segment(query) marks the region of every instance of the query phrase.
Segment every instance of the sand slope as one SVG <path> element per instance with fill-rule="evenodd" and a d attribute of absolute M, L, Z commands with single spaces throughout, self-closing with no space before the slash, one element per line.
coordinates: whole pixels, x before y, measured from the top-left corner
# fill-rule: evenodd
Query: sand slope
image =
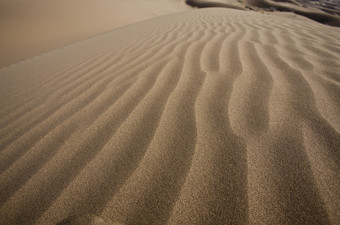
<path fill-rule="evenodd" d="M 84 39 L 113 29 L 159 16 L 186 10 L 191 8 L 178 0 L 84 0 L 0 0 L 0 25 L 1 29 L 0 42 L 1 55 L 0 56 L 0 68 L 20 61 Z"/>
<path fill-rule="evenodd" d="M 340 30 L 316 23 L 229 9 L 202 9 L 163 17 L 119 29 L 18 63 L 0 70 L 0 224 L 79 224 L 91 222 L 98 224 L 243 224 L 247 223 L 272 224 L 337 224 L 340 220 L 340 66 Z"/>
<path fill-rule="evenodd" d="M 334 26 L 340 27 L 340 14 L 339 7 L 335 7 L 324 4 L 329 2 L 321 0 L 319 1 L 313 1 L 279 0 L 214 0 L 185 0 L 187 4 L 196 7 L 200 8 L 211 7 L 219 7 L 239 9 L 242 10 L 249 9 L 262 12 L 263 14 L 263 10 L 269 11 L 292 12 L 318 22 L 329 25 Z M 315 4 L 315 2 L 319 2 L 319 4 Z"/>

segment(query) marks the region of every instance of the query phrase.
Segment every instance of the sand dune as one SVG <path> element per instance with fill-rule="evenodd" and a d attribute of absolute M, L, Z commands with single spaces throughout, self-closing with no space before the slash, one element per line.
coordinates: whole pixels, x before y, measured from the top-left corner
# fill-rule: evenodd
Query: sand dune
<path fill-rule="evenodd" d="M 186 10 L 191 8 L 178 0 L 108 0 L 4 0 L 0 0 L 0 25 L 1 29 L 0 42 L 1 55 L 0 56 L 0 68 L 17 62 L 52 50 L 90 37 L 120 27 L 163 15 Z"/>
<path fill-rule="evenodd" d="M 329 25 L 334 26 L 340 27 L 340 12 L 338 9 L 334 9 L 330 7 L 319 5 L 314 5 L 310 3 L 311 1 L 282 0 L 218 0 L 186 0 L 186 3 L 189 5 L 200 8 L 213 7 L 218 7 L 238 9 L 242 10 L 249 9 L 257 11 L 269 10 L 270 11 L 275 11 L 292 12 L 318 22 Z"/>
<path fill-rule="evenodd" d="M 242 10 L 245 10 L 245 8 L 243 4 L 239 2 L 235 1 L 219 1 L 195 0 L 186 0 L 185 2 L 189 5 L 195 7 L 201 8 L 216 7 L 230 8 Z"/>
<path fill-rule="evenodd" d="M 115 30 L 0 69 L 0 224 L 171 224 L 337 224 L 340 220 L 340 64 L 340 29 L 327 26 L 311 21 L 302 21 L 238 10 L 213 8 L 173 14 Z"/>
<path fill-rule="evenodd" d="M 326 11 L 328 10 L 324 11 L 316 7 L 315 7 L 308 5 L 302 5 L 302 4 L 298 2 L 293 0 L 291 1 L 282 1 L 262 0 L 245 0 L 244 3 L 253 6 L 265 9 L 268 9 L 280 11 L 294 12 L 296 14 L 306 17 L 310 19 L 324 24 L 328 24 L 328 25 L 340 27 L 340 16 L 332 12 Z"/>

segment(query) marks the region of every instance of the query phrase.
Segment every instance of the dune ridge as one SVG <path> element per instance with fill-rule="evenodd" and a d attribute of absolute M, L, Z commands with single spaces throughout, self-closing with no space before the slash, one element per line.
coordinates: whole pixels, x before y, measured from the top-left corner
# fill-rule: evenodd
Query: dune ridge
<path fill-rule="evenodd" d="M 340 27 L 340 12 L 338 8 L 329 8 L 325 5 L 321 6 L 315 6 L 309 3 L 310 2 L 305 0 L 303 4 L 302 1 L 290 0 L 242 0 L 234 1 L 218 0 L 214 1 L 208 0 L 186 0 L 185 2 L 189 5 L 195 7 L 201 8 L 212 7 L 219 7 L 237 9 L 242 10 L 249 9 L 257 11 L 261 11 L 265 10 L 274 11 L 292 12 L 298 15 L 300 15 L 315 21 L 333 26 Z"/>
<path fill-rule="evenodd" d="M 127 1 L 115 0 L 99 0 L 95 1 L 91 0 L 61 0 L 57 1 L 51 0 L 2 0 L 0 3 L 0 26 L 2 30 L 2 34 L 0 37 L 0 48 L 2 53 L 0 56 L 0 68 L 15 63 L 69 44 L 75 43 L 101 33 L 117 28 L 159 16 L 165 15 L 190 9 L 190 7 L 178 0 L 131 0 Z M 88 18 L 91 14 L 91 19 Z"/>
<path fill-rule="evenodd" d="M 337 224 L 340 220 L 340 73 L 340 52 L 339 29 L 308 21 L 293 20 L 276 16 L 230 9 L 213 8 L 174 14 L 121 28 L 4 68 L 0 69 L 0 224 L 79 224 L 83 223 L 106 224 L 283 224 Z"/>

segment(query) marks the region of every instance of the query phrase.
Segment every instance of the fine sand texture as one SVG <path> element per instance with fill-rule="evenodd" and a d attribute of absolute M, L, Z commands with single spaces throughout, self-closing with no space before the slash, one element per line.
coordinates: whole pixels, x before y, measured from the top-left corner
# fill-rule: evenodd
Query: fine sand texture
<path fill-rule="evenodd" d="M 231 9 L 213 8 L 195 10 L 164 16 L 114 30 L 0 69 L 0 224 L 267 224 L 340 224 L 340 29 L 315 22 Z"/>
<path fill-rule="evenodd" d="M 159 16 L 190 9 L 191 8 L 178 0 L 0 0 L 0 27 L 1 31 L 0 40 L 0 68 L 17 62 L 52 50 L 90 37 L 113 29 L 119 27 Z"/>
<path fill-rule="evenodd" d="M 284 12 L 291 12 L 321 23 L 330 25 L 340 27 L 340 10 L 339 8 L 340 4 L 338 3 L 336 8 L 331 5 L 326 5 L 330 3 L 326 0 L 320 0 L 316 1 L 308 0 L 246 0 L 185 0 L 187 4 L 196 7 L 200 8 L 211 7 L 216 7 L 231 8 L 243 10 L 247 9 L 252 10 L 263 12 L 264 11 L 277 12 L 275 11 Z"/>

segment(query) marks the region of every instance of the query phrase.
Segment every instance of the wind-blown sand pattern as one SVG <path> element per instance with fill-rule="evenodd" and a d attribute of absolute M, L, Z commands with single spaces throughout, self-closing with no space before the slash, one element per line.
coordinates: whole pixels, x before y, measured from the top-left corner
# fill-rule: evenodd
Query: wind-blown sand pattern
<path fill-rule="evenodd" d="M 337 1 L 336 7 L 334 2 L 334 4 L 330 4 L 331 1 L 325 1 L 321 0 L 317 1 L 303 0 L 236 0 L 238 1 L 232 0 L 185 0 L 186 3 L 191 6 L 200 8 L 213 7 L 217 7 L 230 8 L 244 10 L 248 9 L 262 12 L 267 11 L 271 11 L 292 12 L 294 16 L 299 15 L 303 16 L 310 19 L 321 23 L 330 25 L 340 27 L 340 11 L 339 9 L 340 5 Z"/>
<path fill-rule="evenodd" d="M 0 70 L 0 224 L 163 224 L 338 224 L 340 220 L 340 105 L 340 29 L 317 23 L 230 9 L 213 9 L 197 10 L 166 16 L 118 29 L 92 38 L 18 63 Z"/>

